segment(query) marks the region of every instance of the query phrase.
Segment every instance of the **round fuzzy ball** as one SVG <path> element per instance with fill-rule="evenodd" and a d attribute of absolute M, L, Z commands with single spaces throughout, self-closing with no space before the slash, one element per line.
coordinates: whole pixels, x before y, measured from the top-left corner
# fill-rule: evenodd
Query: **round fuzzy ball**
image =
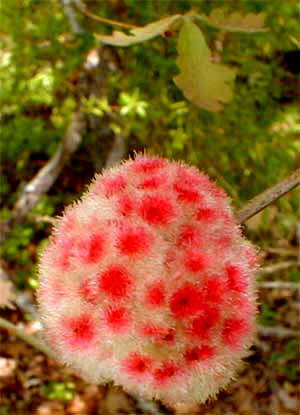
<path fill-rule="evenodd" d="M 159 399 L 168 405 L 191 405 L 204 401 L 227 385 L 245 356 L 253 336 L 256 311 L 255 288 L 255 272 L 258 264 L 255 249 L 242 237 L 225 192 L 196 169 L 183 164 L 156 157 L 138 155 L 134 160 L 129 160 L 97 176 L 79 202 L 66 209 L 64 215 L 58 220 L 49 244 L 41 256 L 39 271 L 40 279 L 38 298 L 46 339 L 62 361 L 79 370 L 84 378 L 95 383 L 112 381 L 129 391 L 146 397 Z"/>

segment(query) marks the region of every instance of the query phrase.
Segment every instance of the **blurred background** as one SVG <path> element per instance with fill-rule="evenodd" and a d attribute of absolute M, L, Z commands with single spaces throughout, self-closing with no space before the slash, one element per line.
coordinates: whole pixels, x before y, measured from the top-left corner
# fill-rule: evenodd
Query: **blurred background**
<path fill-rule="evenodd" d="M 36 269 L 39 252 L 45 245 L 51 230 L 51 219 L 62 212 L 64 206 L 79 197 L 95 173 L 117 161 L 144 150 L 173 159 L 181 159 L 202 169 L 227 191 L 235 209 L 300 165 L 300 136 L 299 89 L 300 56 L 299 3 L 295 0 L 176 1 L 168 0 L 85 0 L 81 2 L 61 0 L 4 0 L 1 8 L 0 56 L 1 142 L 0 218 L 2 222 L 1 273 L 2 294 L 9 285 L 14 307 L 0 309 L 0 315 L 32 335 L 41 329 L 36 317 L 34 293 L 38 285 Z M 258 276 L 260 309 L 258 334 L 250 355 L 235 382 L 214 401 L 199 407 L 200 414 L 293 415 L 299 413 L 299 329 L 300 194 L 299 187 L 248 221 L 245 226 L 244 232 L 260 249 L 262 268 Z M 176 36 L 171 32 L 146 42 L 124 48 L 101 45 L 94 33 L 111 33 L 113 27 L 101 22 L 74 7 L 83 3 L 93 15 L 141 26 L 169 15 L 193 10 L 206 15 L 218 7 L 243 14 L 265 12 L 268 32 L 253 34 L 227 33 L 201 25 L 215 62 L 223 62 L 236 70 L 233 100 L 219 114 L 199 109 L 185 99 L 172 80 L 178 72 L 176 64 Z M 59 365 L 4 330 L 0 328 L 0 415 L 16 414 L 51 415 L 69 414 L 80 415 L 154 414 L 173 413 L 165 408 L 139 401 L 115 387 L 88 385 L 70 370 Z M 25 199 L 31 191 L 33 195 L 29 201 Z M 37 173 L 42 180 L 34 182 Z M 270 287 L 267 281 L 276 281 Z"/>

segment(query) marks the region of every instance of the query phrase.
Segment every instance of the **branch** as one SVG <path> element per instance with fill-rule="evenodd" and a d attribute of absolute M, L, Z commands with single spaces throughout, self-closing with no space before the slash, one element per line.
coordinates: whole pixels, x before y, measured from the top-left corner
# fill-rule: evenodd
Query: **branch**
<path fill-rule="evenodd" d="M 300 283 L 289 282 L 281 281 L 261 281 L 263 282 L 258 282 L 258 286 L 262 288 L 278 289 L 282 289 L 297 290 L 295 291 L 300 290 Z"/>
<path fill-rule="evenodd" d="M 285 261 L 281 262 L 273 264 L 263 267 L 260 269 L 260 273 L 265 274 L 269 274 L 285 269 L 292 267 L 298 267 L 300 266 L 300 262 L 296 261 Z"/>
<path fill-rule="evenodd" d="M 76 13 L 73 6 L 74 6 L 74 0 L 62 0 L 62 6 L 68 18 L 71 28 L 72 32 L 75 34 L 79 34 L 83 32 L 83 31 L 80 25 L 77 20 Z"/>
<path fill-rule="evenodd" d="M 49 190 L 59 175 L 65 163 L 76 150 L 81 141 L 84 125 L 82 112 L 79 111 L 74 113 L 66 133 L 54 156 L 42 167 L 36 175 L 25 187 L 20 197 L 17 201 L 13 209 L 12 216 L 9 220 L 3 223 L 1 227 L 0 244 L 5 241 L 15 225 L 23 222 L 29 212 L 35 205 L 38 202 L 39 198 Z"/>
<path fill-rule="evenodd" d="M 87 9 L 86 5 L 83 4 L 81 0 L 74 0 L 74 4 L 79 10 L 81 12 L 85 15 L 90 18 L 98 21 L 102 23 L 120 27 L 128 29 L 133 29 L 139 27 L 137 26 L 126 23 L 117 21 L 100 16 L 96 15 Z"/>
<path fill-rule="evenodd" d="M 252 199 L 243 207 L 236 213 L 236 218 L 238 223 L 243 223 L 256 214 L 274 202 L 279 198 L 294 188 L 300 185 L 300 169 L 297 169 L 287 177 L 267 190 L 256 196 Z"/>
<path fill-rule="evenodd" d="M 257 330 L 258 330 L 258 334 L 264 337 L 275 336 L 273 337 L 283 338 L 298 337 L 300 333 L 296 330 L 288 328 L 277 326 L 271 327 L 273 326 L 266 326 L 258 325 Z"/>
<path fill-rule="evenodd" d="M 31 335 L 25 333 L 24 330 L 20 329 L 13 324 L 9 322 L 1 317 L 0 318 L 0 327 L 8 331 L 14 335 L 18 337 L 38 350 L 45 354 L 52 359 L 56 360 L 56 356 L 54 352 L 49 348 L 46 345 L 43 341 L 39 339 L 35 336 Z"/>
<path fill-rule="evenodd" d="M 37 320 L 38 318 L 38 314 L 36 308 L 30 299 L 30 295 L 29 294 L 18 289 L 17 289 L 13 282 L 11 277 L 0 264 L 0 285 L 2 281 L 3 282 L 8 282 L 12 283 L 12 289 L 11 287 L 12 293 L 14 298 L 13 298 L 12 302 L 16 304 L 21 311 L 25 314 L 29 314 L 33 319 Z"/>
<path fill-rule="evenodd" d="M 134 396 L 134 398 L 136 402 L 136 406 L 144 413 L 151 415 L 164 415 L 165 413 L 160 410 L 157 402 L 150 400 L 146 399 L 142 399 L 142 398 L 138 396 Z"/>
<path fill-rule="evenodd" d="M 298 249 L 295 247 L 289 247 L 283 248 L 279 247 L 263 246 L 263 250 L 266 252 L 277 254 L 281 256 L 297 256 L 298 252 Z"/>
<path fill-rule="evenodd" d="M 105 163 L 105 167 L 106 169 L 111 167 L 115 164 L 121 161 L 124 156 L 126 152 L 126 148 L 123 136 L 121 134 L 117 134 L 114 139 L 111 149 L 108 155 Z"/>

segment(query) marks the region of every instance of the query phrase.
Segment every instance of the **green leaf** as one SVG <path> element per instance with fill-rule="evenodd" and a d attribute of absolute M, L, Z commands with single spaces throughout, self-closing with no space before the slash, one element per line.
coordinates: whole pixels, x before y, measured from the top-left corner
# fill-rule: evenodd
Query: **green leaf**
<path fill-rule="evenodd" d="M 203 34 L 196 24 L 189 19 L 185 18 L 179 34 L 178 43 L 177 47 L 179 56 L 176 62 L 180 70 L 180 74 L 173 79 L 177 86 L 182 90 L 185 97 L 193 102 L 196 106 L 216 112 L 223 108 L 222 103 L 226 103 L 232 99 L 232 91 L 229 84 L 233 81 L 235 76 L 234 71 L 220 64 L 215 64 L 211 62 L 211 53 L 205 41 Z"/>
<path fill-rule="evenodd" d="M 203 21 L 208 24 L 227 31 L 238 32 L 245 32 L 249 33 L 262 32 L 268 30 L 264 27 L 265 13 L 254 14 L 250 14 L 243 16 L 237 12 L 230 14 L 225 14 L 224 10 L 219 8 L 213 10 L 209 16 L 201 15 L 194 15 L 194 17 L 199 19 Z"/>
<path fill-rule="evenodd" d="M 127 46 L 145 41 L 162 34 L 168 30 L 173 23 L 179 19 L 181 19 L 181 15 L 173 15 L 168 17 L 154 22 L 147 25 L 143 27 L 135 28 L 130 30 L 129 35 L 127 35 L 120 31 L 113 31 L 113 34 L 111 36 L 99 34 L 95 34 L 95 37 L 102 42 L 106 44 L 117 46 Z"/>

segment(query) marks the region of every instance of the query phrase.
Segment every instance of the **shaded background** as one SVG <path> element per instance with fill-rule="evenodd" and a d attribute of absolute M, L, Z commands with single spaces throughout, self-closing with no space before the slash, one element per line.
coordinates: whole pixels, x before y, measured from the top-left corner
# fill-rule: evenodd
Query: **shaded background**
<path fill-rule="evenodd" d="M 144 149 L 166 157 L 183 160 L 204 170 L 226 190 L 236 207 L 274 183 L 300 164 L 299 67 L 300 63 L 299 10 L 297 1 L 264 0 L 206 1 L 150 1 L 128 0 L 84 1 L 89 10 L 97 15 L 137 25 L 143 25 L 168 15 L 188 11 L 192 7 L 200 13 L 207 13 L 221 5 L 231 12 L 250 13 L 265 12 L 268 32 L 253 35 L 221 32 L 201 25 L 216 62 L 221 61 L 236 69 L 237 76 L 232 101 L 218 114 L 198 109 L 185 99 L 171 79 L 179 72 L 176 66 L 176 38 L 172 34 L 126 48 L 99 45 L 93 36 L 94 32 L 111 33 L 111 28 L 77 11 L 73 20 L 68 8 L 59 0 L 11 0 L 3 2 L 0 60 L 2 137 L 0 143 L 1 162 L 0 209 L 1 220 L 10 224 L 10 231 L 2 247 L 1 279 L 13 281 L 17 295 L 17 308 L 0 310 L 2 316 L 33 334 L 40 329 L 34 314 L 34 293 L 38 285 L 36 267 L 38 254 L 45 244 L 51 229 L 49 218 L 61 213 L 65 205 L 78 198 L 95 173 L 114 162 Z M 259 293 L 260 307 L 258 336 L 240 376 L 216 401 L 200 406 L 201 414 L 293 415 L 300 409 L 296 383 L 299 379 L 299 340 L 295 333 L 299 324 L 299 291 L 279 288 L 269 289 L 262 286 Z M 15 414 L 53 415 L 68 414 L 125 414 L 168 413 L 166 408 L 145 408 L 142 403 L 114 388 L 86 384 L 71 371 L 60 366 L 4 331 L 0 329 L 0 415 Z M 300 191 L 296 189 L 246 223 L 245 234 L 261 249 L 262 267 L 258 280 L 299 282 L 300 206 Z M 26 185 L 55 154 L 61 141 L 70 133 L 77 116 L 81 120 L 77 127 L 78 145 L 69 158 L 63 163 L 57 179 L 26 217 L 12 221 L 12 210 Z"/>

